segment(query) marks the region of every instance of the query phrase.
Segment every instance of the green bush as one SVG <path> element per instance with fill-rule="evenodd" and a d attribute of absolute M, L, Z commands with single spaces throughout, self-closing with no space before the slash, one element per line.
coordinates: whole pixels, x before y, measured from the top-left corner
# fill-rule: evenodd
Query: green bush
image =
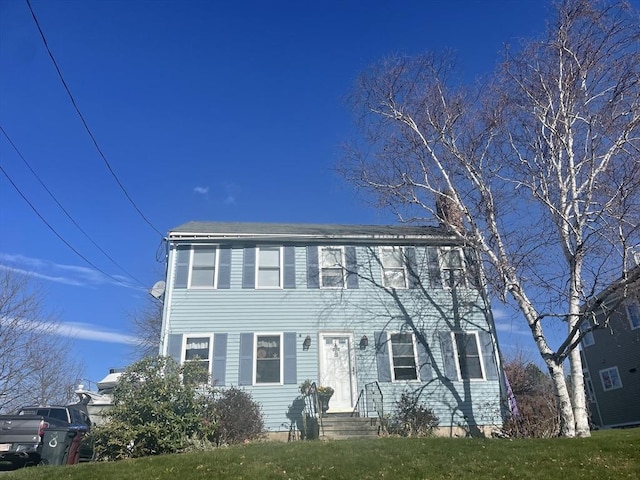
<path fill-rule="evenodd" d="M 150 357 L 137 362 L 127 369 L 120 378 L 113 392 L 113 408 L 106 413 L 108 421 L 103 425 L 96 427 L 92 433 L 95 439 L 95 455 L 98 460 L 110 460 L 180 452 L 193 449 L 194 445 L 205 445 L 213 440 L 216 429 L 212 413 L 212 392 L 203 392 L 202 387 L 193 382 L 184 382 L 183 379 L 200 378 L 198 362 L 187 363 L 183 368 L 170 357 Z"/>
<path fill-rule="evenodd" d="M 216 427 L 215 440 L 218 445 L 237 444 L 260 437 L 264 431 L 264 423 L 260 405 L 254 401 L 249 393 L 244 390 L 234 387 L 217 392 L 213 405 Z"/>
<path fill-rule="evenodd" d="M 439 423 L 439 419 L 424 403 L 420 401 L 420 396 L 418 392 L 407 391 L 402 393 L 400 399 L 395 402 L 395 410 L 392 415 L 387 428 L 390 434 L 395 434 L 403 436 L 430 436 Z"/>

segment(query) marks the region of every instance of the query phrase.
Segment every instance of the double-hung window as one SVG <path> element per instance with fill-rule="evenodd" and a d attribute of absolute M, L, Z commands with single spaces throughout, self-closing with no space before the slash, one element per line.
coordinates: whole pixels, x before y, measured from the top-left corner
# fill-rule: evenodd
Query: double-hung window
<path fill-rule="evenodd" d="M 215 246 L 207 245 L 193 245 L 190 278 L 190 287 L 195 288 L 216 288 L 216 269 L 217 251 Z"/>
<path fill-rule="evenodd" d="M 585 334 L 582 338 L 582 344 L 584 348 L 591 346 L 595 344 L 595 339 L 593 333 L 593 331 L 587 331 L 590 327 L 590 325 L 588 322 L 584 321 L 580 326 L 580 330 Z M 588 332 L 584 333 L 586 331 Z"/>
<path fill-rule="evenodd" d="M 184 335 L 183 359 L 184 363 L 196 363 L 199 367 L 195 373 L 193 373 L 194 377 L 187 379 L 191 382 L 203 384 L 208 383 L 211 377 L 212 359 L 212 350 L 213 344 L 211 335 Z"/>
<path fill-rule="evenodd" d="M 630 323 L 631 329 L 636 329 L 640 328 L 640 302 L 637 300 L 630 300 L 626 302 L 626 309 Z"/>
<path fill-rule="evenodd" d="M 406 266 L 404 254 L 402 247 L 381 247 L 380 254 L 381 265 L 382 267 L 383 283 L 385 287 L 402 289 L 407 288 L 407 279 Z"/>
<path fill-rule="evenodd" d="M 270 246 L 268 247 L 259 247 L 257 252 L 258 256 L 256 264 L 257 268 L 257 288 L 282 288 L 282 247 Z"/>
<path fill-rule="evenodd" d="M 345 262 L 344 249 L 341 247 L 321 247 L 320 258 L 320 267 L 321 287 L 326 288 L 343 288 L 345 285 L 345 275 L 344 268 Z"/>
<path fill-rule="evenodd" d="M 455 345 L 460 376 L 461 379 L 484 379 L 481 354 L 478 341 L 478 337 L 476 333 L 457 332 L 454 334 L 455 340 Z"/>
<path fill-rule="evenodd" d="M 599 372 L 604 392 L 607 391 L 622 388 L 622 383 L 617 366 L 616 366 L 601 370 Z"/>
<path fill-rule="evenodd" d="M 397 381 L 404 380 L 418 380 L 417 369 L 416 352 L 413 333 L 390 333 L 391 356 L 393 375 L 393 379 Z"/>
<path fill-rule="evenodd" d="M 464 260 L 461 248 L 446 247 L 440 250 L 441 266 L 443 277 L 443 284 L 451 288 L 465 288 L 466 284 L 464 266 Z"/>
<path fill-rule="evenodd" d="M 282 383 L 282 334 L 257 334 L 255 343 L 256 347 L 255 358 L 255 384 L 278 384 Z"/>

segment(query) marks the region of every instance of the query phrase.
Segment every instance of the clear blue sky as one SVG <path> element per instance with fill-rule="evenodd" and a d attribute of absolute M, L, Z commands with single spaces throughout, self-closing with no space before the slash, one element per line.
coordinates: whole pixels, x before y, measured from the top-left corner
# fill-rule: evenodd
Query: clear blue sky
<path fill-rule="evenodd" d="M 112 169 L 141 212 L 162 233 L 189 220 L 372 224 L 394 222 L 393 218 L 364 204 L 361 197 L 332 171 L 341 154 L 340 145 L 354 134 L 353 120 L 344 100 L 357 74 L 368 65 L 393 53 L 415 54 L 449 47 L 458 52 L 459 63 L 470 80 L 493 69 L 504 45 L 542 32 L 550 8 L 547 0 L 321 1 L 238 1 L 32 0 L 32 6 L 71 92 Z M 163 277 L 161 237 L 136 211 L 114 179 L 75 112 L 44 47 L 25 0 L 0 0 L 0 123 L 29 165 L 88 236 L 118 264 L 112 262 L 74 226 L 36 179 L 5 137 L 0 132 L 0 165 L 23 194 L 61 237 L 99 270 L 75 254 L 37 215 L 0 172 L 0 267 L 32 273 L 46 289 L 45 309 L 58 316 L 75 342 L 88 379 L 97 382 L 112 367 L 126 366 L 132 359 L 130 314 L 149 302 L 146 290 Z M 531 344 L 525 326 L 499 318 L 502 346 L 507 350 Z"/>

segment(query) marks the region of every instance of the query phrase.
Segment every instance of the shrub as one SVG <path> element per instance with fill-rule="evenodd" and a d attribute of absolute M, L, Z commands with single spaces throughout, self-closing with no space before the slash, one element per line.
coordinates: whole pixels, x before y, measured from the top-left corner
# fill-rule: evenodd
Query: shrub
<path fill-rule="evenodd" d="M 264 428 L 264 423 L 260 405 L 254 401 L 249 393 L 236 387 L 232 387 L 221 391 L 217 394 L 213 403 L 213 410 L 215 414 L 215 421 L 216 425 L 215 440 L 218 445 L 240 443 L 257 438 L 263 434 Z"/>
<path fill-rule="evenodd" d="M 421 401 L 419 392 L 406 391 L 402 393 L 400 399 L 395 402 L 395 410 L 392 415 L 389 422 L 388 429 L 389 433 L 405 436 L 430 436 L 439 423 L 439 418 Z"/>

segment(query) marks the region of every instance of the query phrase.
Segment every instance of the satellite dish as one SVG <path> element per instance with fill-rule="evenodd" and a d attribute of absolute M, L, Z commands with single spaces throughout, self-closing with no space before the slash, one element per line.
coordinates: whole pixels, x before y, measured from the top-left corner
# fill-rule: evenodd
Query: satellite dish
<path fill-rule="evenodd" d="M 157 281 L 153 286 L 149 292 L 154 298 L 159 299 L 164 295 L 165 289 L 165 285 L 166 287 L 165 281 Z"/>

